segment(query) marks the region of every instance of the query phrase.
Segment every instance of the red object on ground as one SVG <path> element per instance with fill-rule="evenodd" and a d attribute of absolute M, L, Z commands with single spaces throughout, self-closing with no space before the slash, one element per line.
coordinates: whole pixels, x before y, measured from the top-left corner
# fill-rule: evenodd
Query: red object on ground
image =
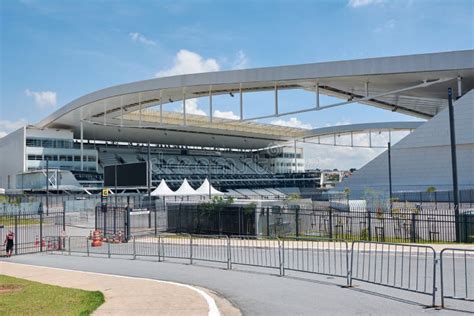
<path fill-rule="evenodd" d="M 98 247 L 102 246 L 102 242 L 99 230 L 95 230 L 93 233 L 92 237 L 92 241 L 91 246 L 94 247 Z"/>

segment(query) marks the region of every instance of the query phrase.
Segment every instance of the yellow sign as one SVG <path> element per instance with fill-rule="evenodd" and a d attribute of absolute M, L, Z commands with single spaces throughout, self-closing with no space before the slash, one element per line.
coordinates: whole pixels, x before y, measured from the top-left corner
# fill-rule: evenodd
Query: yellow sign
<path fill-rule="evenodd" d="M 107 197 L 109 192 L 109 189 L 108 188 L 104 188 L 103 190 L 102 188 L 102 197 Z"/>

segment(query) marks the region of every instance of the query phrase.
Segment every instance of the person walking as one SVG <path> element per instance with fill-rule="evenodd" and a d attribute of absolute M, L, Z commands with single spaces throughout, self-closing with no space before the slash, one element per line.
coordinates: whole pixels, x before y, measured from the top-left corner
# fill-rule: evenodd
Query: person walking
<path fill-rule="evenodd" d="M 6 236 L 5 240 L 4 241 L 4 247 L 6 244 L 6 255 L 7 257 L 11 257 L 13 251 L 14 243 L 14 233 L 11 231 L 9 231 Z"/>

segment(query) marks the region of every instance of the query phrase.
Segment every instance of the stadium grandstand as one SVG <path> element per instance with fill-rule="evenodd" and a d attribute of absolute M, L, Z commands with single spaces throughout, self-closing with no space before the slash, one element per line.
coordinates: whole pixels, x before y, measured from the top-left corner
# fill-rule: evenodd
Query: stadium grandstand
<path fill-rule="evenodd" d="M 423 139 L 417 138 L 417 130 L 447 111 L 447 87 L 453 87 L 457 98 L 462 100 L 474 87 L 474 51 L 451 52 L 367 59 L 182 75 L 135 82 L 103 89 L 81 97 L 65 105 L 36 124 L 21 128 L 0 139 L 0 186 L 8 192 L 42 192 L 46 191 L 97 193 L 104 187 L 104 171 L 111 166 L 130 166 L 142 163 L 146 165 L 146 179 L 138 185 L 117 184 L 109 186 L 112 191 L 145 193 L 156 187 L 163 179 L 173 189 L 177 189 L 186 178 L 193 188 L 199 187 L 207 177 L 215 188 L 235 197 L 301 195 L 317 193 L 323 186 L 324 174 L 319 170 L 306 170 L 303 144 L 356 147 L 387 147 L 372 141 L 373 133 L 385 133 L 389 140 L 393 133 L 407 132 L 416 150 L 420 151 L 430 135 L 425 134 Z M 324 111 L 353 103 L 358 103 L 427 120 L 411 122 L 373 122 L 314 129 L 278 126 L 262 122 L 269 118 L 300 114 L 311 111 Z M 458 134 L 463 141 L 460 153 L 459 173 L 464 188 L 472 187 L 474 182 L 472 168 L 473 155 L 472 96 L 469 110 L 464 115 L 470 123 L 459 126 Z M 366 178 L 370 172 L 365 168 L 335 187 L 341 190 L 346 186 L 354 188 L 353 192 L 359 192 L 370 184 L 369 178 L 376 178 L 378 188 L 388 191 L 383 160 L 375 171 L 377 175 Z M 315 104 L 294 111 L 285 111 L 280 106 L 280 94 L 288 91 L 299 91 L 312 95 Z M 237 117 L 232 119 L 213 116 L 213 99 L 227 95 L 237 101 Z M 245 116 L 246 97 L 261 93 L 270 93 L 272 98 L 260 106 L 269 110 L 264 115 L 253 117 Z M 209 107 L 205 114 L 189 113 L 189 104 L 196 100 Z M 405 190 L 413 175 L 393 178 L 400 190 Z M 320 104 L 320 95 L 327 95 L 342 100 L 332 104 Z M 422 164 L 429 168 L 430 161 L 410 161 L 412 169 Z M 450 183 L 449 174 L 443 174 L 436 181 L 446 184 Z M 367 135 L 368 143 L 357 144 L 358 135 Z M 418 190 L 430 183 L 421 181 Z M 181 111 L 170 108 L 180 104 Z M 409 149 L 401 155 L 411 155 Z"/>

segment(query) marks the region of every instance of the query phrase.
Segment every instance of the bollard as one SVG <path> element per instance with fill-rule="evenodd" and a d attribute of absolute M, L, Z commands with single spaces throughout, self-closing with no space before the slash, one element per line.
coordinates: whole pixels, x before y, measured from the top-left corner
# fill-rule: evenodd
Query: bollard
<path fill-rule="evenodd" d="M 68 237 L 68 254 L 70 257 L 71 253 L 71 237 Z M 42 244 L 42 241 L 41 242 Z"/>
<path fill-rule="evenodd" d="M 108 258 L 111 258 L 111 249 L 110 242 L 107 242 L 108 254 Z"/>

